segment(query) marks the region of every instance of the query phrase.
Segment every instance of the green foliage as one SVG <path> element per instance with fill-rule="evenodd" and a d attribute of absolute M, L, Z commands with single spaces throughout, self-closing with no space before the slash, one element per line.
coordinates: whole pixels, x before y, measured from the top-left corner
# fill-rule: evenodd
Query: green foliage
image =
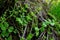
<path fill-rule="evenodd" d="M 3 30 L 1 32 L 1 36 L 4 37 L 6 36 L 7 38 L 11 32 L 13 32 L 14 29 L 13 26 L 9 26 L 8 22 L 3 22 L 5 23 L 0 23 L 0 27 L 1 29 L 0 30 Z M 7 30 L 8 30 L 8 31 L 7 32 Z"/>
<path fill-rule="evenodd" d="M 13 29 L 12 25 L 10 28 L 9 26 L 8 32 L 13 32 L 14 27 Z"/>
<path fill-rule="evenodd" d="M 59 9 L 60 5 L 60 2 L 58 2 L 58 3 L 54 5 L 55 4 L 51 4 L 54 6 L 51 6 L 50 14 L 51 14 L 56 17 L 56 18 L 59 22 L 60 18 L 60 7 Z"/>
<path fill-rule="evenodd" d="M 9 38 L 5 38 L 5 40 L 12 40 L 12 36 L 7 37 Z"/>
<path fill-rule="evenodd" d="M 15 0 L 15 4 L 14 7 L 11 10 L 9 7 L 7 10 L 4 11 L 3 13 L 3 15 L 0 16 L 0 36 L 1 36 L 1 38 L 4 38 L 4 40 L 13 40 L 14 37 L 16 38 L 16 40 L 19 39 L 19 40 L 34 40 L 34 38 L 38 37 L 39 38 L 40 35 L 41 35 L 41 33 L 45 32 L 46 30 L 47 34 L 49 34 L 49 35 L 52 34 L 53 32 L 52 32 L 53 30 L 56 31 L 58 35 L 60 35 L 60 23 L 59 22 L 60 22 L 60 8 L 59 8 L 60 7 L 60 2 L 56 3 L 56 0 L 55 1 L 53 0 L 52 5 L 49 11 L 47 12 L 47 15 L 49 15 L 47 19 L 45 19 L 45 16 L 44 16 L 45 14 L 39 15 L 40 13 L 38 13 L 43 10 L 43 7 L 42 6 L 43 6 L 43 4 L 38 7 L 36 6 L 38 5 L 38 2 L 37 5 L 36 4 L 34 5 L 34 3 L 31 2 L 31 4 L 29 4 L 28 2 L 27 3 L 24 3 L 24 0 L 20 1 L 19 0 Z M 0 7 L 2 7 L 3 4 L 4 4 L 4 0 L 0 0 Z M 44 40 L 47 38 L 47 36 L 46 37 L 44 33 L 42 38 L 44 38 Z M 46 1 L 47 4 L 46 5 L 44 4 L 45 6 L 48 5 L 50 1 L 47 0 Z M 45 19 L 44 21 L 39 20 L 39 18 L 42 19 L 44 18 Z M 49 37 L 49 40 L 54 40 L 53 37 L 52 38 Z M 32 8 L 31 8 L 31 5 L 32 5 Z M 42 16 L 42 18 L 40 16 Z M 22 2 L 20 3 L 20 2 Z M 39 4 L 41 4 L 39 3 Z M 28 26 L 26 27 L 26 26 Z M 19 1 L 19 2 L 18 1 Z M 18 2 L 18 3 L 17 2 Z M 30 5 L 30 6 L 29 5 Z M 40 7 L 41 6 L 41 7 Z M 44 10 L 45 11 L 45 10 Z M 43 12 L 44 13 L 44 12 Z M 39 16 L 38 15 L 39 15 Z"/>
<path fill-rule="evenodd" d="M 39 34 L 39 28 L 37 27 L 35 27 L 35 32 L 37 37 Z"/>
<path fill-rule="evenodd" d="M 24 40 L 23 36 L 22 38 L 21 36 L 20 40 Z"/>
<path fill-rule="evenodd" d="M 31 39 L 33 36 L 33 34 L 29 33 L 26 39 L 28 40 L 32 40 Z"/>

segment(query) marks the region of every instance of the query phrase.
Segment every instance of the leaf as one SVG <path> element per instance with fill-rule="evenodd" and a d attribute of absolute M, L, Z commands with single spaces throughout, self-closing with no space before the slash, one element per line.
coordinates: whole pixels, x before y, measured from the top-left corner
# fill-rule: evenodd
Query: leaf
<path fill-rule="evenodd" d="M 35 11 L 39 11 L 43 8 L 41 7 L 37 7 L 37 10 Z"/>
<path fill-rule="evenodd" d="M 46 22 L 43 22 L 42 25 L 42 27 L 47 27 L 47 26 Z"/>
<path fill-rule="evenodd" d="M 28 4 L 25 4 L 25 8 L 28 8 Z"/>
<path fill-rule="evenodd" d="M 33 12 L 29 13 L 32 15 L 30 16 L 36 17 L 35 13 Z"/>
<path fill-rule="evenodd" d="M 1 17 L 2 21 L 5 21 L 7 19 L 5 17 Z"/>
<path fill-rule="evenodd" d="M 3 27 L 3 25 L 4 24 L 0 23 L 0 27 Z"/>
<path fill-rule="evenodd" d="M 25 20 L 24 21 L 23 25 L 26 26 L 28 22 Z"/>
<path fill-rule="evenodd" d="M 35 32 L 37 37 L 38 37 L 39 33 L 40 32 Z"/>
<path fill-rule="evenodd" d="M 40 30 L 42 32 L 46 29 L 43 27 L 41 27 Z"/>
<path fill-rule="evenodd" d="M 9 36 L 7 40 L 12 40 L 12 36 Z"/>
<path fill-rule="evenodd" d="M 10 26 L 8 30 L 8 32 L 12 32 L 14 30 L 13 26 Z"/>
<path fill-rule="evenodd" d="M 33 36 L 33 34 L 29 33 L 29 34 L 26 39 L 28 40 L 32 40 L 31 39 Z"/>
<path fill-rule="evenodd" d="M 9 26 L 8 22 L 4 22 L 4 26 L 7 28 Z"/>
<path fill-rule="evenodd" d="M 22 13 L 26 12 L 25 8 L 23 6 L 21 9 Z"/>
<path fill-rule="evenodd" d="M 52 22 L 53 23 L 49 23 L 53 26 L 56 24 Z"/>
<path fill-rule="evenodd" d="M 27 21 L 29 21 L 33 19 L 29 16 L 31 15 L 27 15 L 26 17 Z"/>
<path fill-rule="evenodd" d="M 5 35 L 6 31 L 2 31 L 1 34 L 2 38 L 3 37 L 7 36 Z"/>
<path fill-rule="evenodd" d="M 20 40 L 24 40 L 23 36 L 22 38 L 21 36 Z"/>
<path fill-rule="evenodd" d="M 18 31 L 16 28 L 14 31 L 15 35 Z"/>
<path fill-rule="evenodd" d="M 2 23 L 1 27 L 1 31 L 2 29 L 3 31 L 7 29 Z"/>
<path fill-rule="evenodd" d="M 22 19 L 17 17 L 16 20 L 17 21 L 21 24 L 23 25 L 23 23 Z"/>
<path fill-rule="evenodd" d="M 55 25 L 55 21 L 53 19 L 52 22 L 50 23 L 53 27 Z"/>
<path fill-rule="evenodd" d="M 48 25 L 50 24 L 48 20 L 45 20 L 45 24 Z"/>
<path fill-rule="evenodd" d="M 39 28 L 37 27 L 35 27 L 35 32 L 37 37 L 39 34 Z"/>
<path fill-rule="evenodd" d="M 1 32 L 1 36 L 4 37 L 8 37 L 9 35 L 9 33 L 5 30 Z"/>
<path fill-rule="evenodd" d="M 37 27 L 35 27 L 35 31 L 39 31 L 39 28 Z"/>

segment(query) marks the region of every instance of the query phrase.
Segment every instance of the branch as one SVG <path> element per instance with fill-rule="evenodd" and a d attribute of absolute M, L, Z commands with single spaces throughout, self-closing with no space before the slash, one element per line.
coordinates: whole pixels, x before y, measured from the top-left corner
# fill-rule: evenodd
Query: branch
<path fill-rule="evenodd" d="M 40 40 L 43 36 L 43 34 L 44 36 L 46 32 L 44 32 L 46 31 L 42 32 L 37 40 Z"/>
<path fill-rule="evenodd" d="M 21 37 L 24 37 L 27 29 L 27 27 L 26 25 L 23 33 L 23 36 Z"/>

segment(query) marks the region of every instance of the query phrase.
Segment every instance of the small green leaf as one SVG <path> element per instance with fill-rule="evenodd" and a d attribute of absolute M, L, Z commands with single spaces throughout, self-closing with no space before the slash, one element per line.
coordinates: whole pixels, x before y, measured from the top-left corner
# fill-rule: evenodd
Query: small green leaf
<path fill-rule="evenodd" d="M 28 8 L 28 4 L 25 4 L 25 8 Z"/>
<path fill-rule="evenodd" d="M 14 29 L 12 25 L 10 28 L 9 26 L 8 32 L 12 32 Z"/>
<path fill-rule="evenodd" d="M 14 31 L 15 35 L 18 31 L 16 28 Z"/>
<path fill-rule="evenodd" d="M 2 37 L 6 37 L 5 36 L 6 31 L 2 31 L 1 34 Z"/>
<path fill-rule="evenodd" d="M 37 27 L 35 27 L 35 31 L 39 31 L 39 28 Z"/>
<path fill-rule="evenodd" d="M 28 22 L 28 20 L 29 20 L 33 20 L 32 19 L 28 14 L 26 17 Z"/>
<path fill-rule="evenodd" d="M 35 32 L 37 37 L 39 34 L 39 28 L 37 27 L 35 27 Z"/>
<path fill-rule="evenodd" d="M 39 32 L 35 32 L 36 34 L 37 37 L 39 34 Z"/>
<path fill-rule="evenodd" d="M 53 26 L 55 25 L 55 21 L 53 19 L 50 24 Z"/>
<path fill-rule="evenodd" d="M 34 12 L 31 12 L 31 16 L 37 17 L 36 16 Z"/>
<path fill-rule="evenodd" d="M 8 22 L 4 22 L 4 26 L 7 28 L 9 26 Z"/>
<path fill-rule="evenodd" d="M 43 27 L 41 27 L 40 30 L 42 32 L 46 29 Z"/>
<path fill-rule="evenodd" d="M 9 35 L 8 40 L 12 40 L 12 36 L 10 36 Z"/>
<path fill-rule="evenodd" d="M 26 39 L 28 40 L 32 40 L 31 39 L 33 36 L 34 35 L 30 33 L 27 37 Z"/>
<path fill-rule="evenodd" d="M 20 40 L 24 40 L 23 36 L 22 38 L 21 36 Z"/>
<path fill-rule="evenodd" d="M 42 25 L 42 27 L 47 27 L 47 26 L 46 22 L 43 22 Z"/>
<path fill-rule="evenodd" d="M 28 22 L 25 20 L 24 21 L 23 25 L 26 26 Z"/>
<path fill-rule="evenodd" d="M 21 24 L 23 24 L 23 23 L 22 19 L 17 17 L 16 20 L 17 21 Z"/>
<path fill-rule="evenodd" d="M 49 23 L 53 26 L 56 24 L 52 22 L 53 23 Z"/>
<path fill-rule="evenodd" d="M 1 22 L 0 27 L 1 25 L 1 30 L 3 30 L 3 31 L 7 29 Z"/>
<path fill-rule="evenodd" d="M 0 23 L 0 27 L 3 27 L 3 25 L 4 24 Z"/>

